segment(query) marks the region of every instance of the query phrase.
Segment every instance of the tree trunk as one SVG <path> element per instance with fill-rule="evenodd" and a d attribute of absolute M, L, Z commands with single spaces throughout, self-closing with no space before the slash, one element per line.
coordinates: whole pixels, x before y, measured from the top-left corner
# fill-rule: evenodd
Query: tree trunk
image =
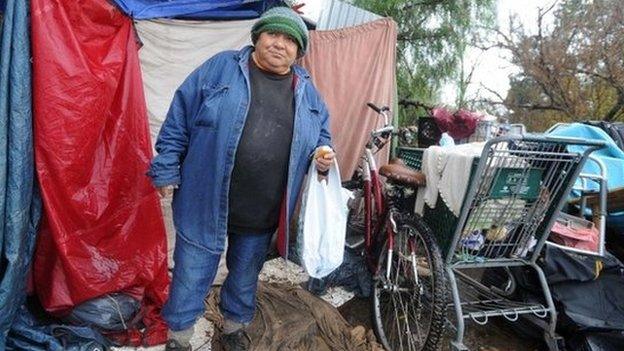
<path fill-rule="evenodd" d="M 624 109 L 624 90 L 622 89 L 618 89 L 618 98 L 615 104 L 609 111 L 605 116 L 603 119 L 604 121 L 611 122 L 617 116 L 618 112 L 622 110 L 623 107 Z"/>

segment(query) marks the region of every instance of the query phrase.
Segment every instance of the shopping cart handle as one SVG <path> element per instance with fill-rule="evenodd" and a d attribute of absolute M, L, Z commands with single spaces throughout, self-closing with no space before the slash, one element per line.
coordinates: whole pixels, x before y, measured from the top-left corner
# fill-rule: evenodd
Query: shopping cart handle
<path fill-rule="evenodd" d="M 589 140 L 580 138 L 568 137 L 553 136 L 534 134 L 525 134 L 523 135 L 508 135 L 500 137 L 495 138 L 489 141 L 492 143 L 499 141 L 511 140 L 516 141 L 541 142 L 546 142 L 566 144 L 581 146 L 585 146 L 590 147 L 592 151 L 598 150 L 603 148 L 608 144 L 602 140 Z"/>
<path fill-rule="evenodd" d="M 557 142 L 582 146 L 587 146 L 594 147 L 598 149 L 604 148 L 607 145 L 605 141 L 601 140 L 590 140 L 579 138 L 570 137 L 550 136 L 539 136 L 529 135 L 525 136 L 525 140 L 530 141 L 548 141 Z"/>

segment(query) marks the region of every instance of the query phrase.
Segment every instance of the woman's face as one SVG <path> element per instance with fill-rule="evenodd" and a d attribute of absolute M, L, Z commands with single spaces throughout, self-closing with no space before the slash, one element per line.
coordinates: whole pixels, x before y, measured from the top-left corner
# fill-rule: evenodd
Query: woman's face
<path fill-rule="evenodd" d="M 289 72 L 296 59 L 298 51 L 298 44 L 293 38 L 285 34 L 276 32 L 261 32 L 255 45 L 255 59 L 260 68 L 275 74 L 285 74 Z"/>

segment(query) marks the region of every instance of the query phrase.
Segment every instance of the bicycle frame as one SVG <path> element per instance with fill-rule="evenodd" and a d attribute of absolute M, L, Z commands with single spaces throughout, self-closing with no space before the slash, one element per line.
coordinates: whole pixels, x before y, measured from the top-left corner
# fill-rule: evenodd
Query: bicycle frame
<path fill-rule="evenodd" d="M 379 268 L 376 261 L 378 257 L 375 253 L 376 246 L 384 242 L 380 236 L 382 228 L 385 226 L 385 238 L 387 239 L 388 261 L 389 263 L 386 268 L 386 276 L 389 277 L 394 244 L 394 232 L 396 226 L 392 217 L 392 213 L 391 209 L 386 207 L 385 199 L 382 189 L 382 184 L 375 159 L 371 148 L 368 144 L 361 161 L 360 170 L 363 184 L 365 213 L 365 248 L 366 260 L 372 272 L 376 272 Z"/>
<path fill-rule="evenodd" d="M 363 192 L 364 210 L 364 251 L 368 268 L 376 276 L 383 267 L 379 267 L 380 245 L 387 241 L 387 263 L 385 277 L 389 279 L 392 266 L 393 249 L 395 245 L 394 233 L 398 230 L 394 217 L 394 207 L 392 203 L 392 196 L 388 197 L 383 191 L 378 167 L 374 157 L 374 150 L 379 151 L 388 143 L 389 136 L 396 134 L 394 128 L 389 122 L 387 107 L 379 108 L 372 103 L 366 104 L 384 118 L 384 126 L 372 132 L 370 140 L 365 146 L 356 174 L 361 180 L 361 188 Z M 417 275 L 415 267 L 413 273 Z"/>
<path fill-rule="evenodd" d="M 357 190 L 355 200 L 351 202 L 349 234 L 352 240 L 349 248 L 358 248 L 364 253 L 368 268 L 373 277 L 373 294 L 372 298 L 375 328 L 380 341 L 386 349 L 401 350 L 408 345 L 410 350 L 420 348 L 428 350 L 437 348 L 444 329 L 444 316 L 446 312 L 446 291 L 442 259 L 439 254 L 433 235 L 419 217 L 413 215 L 410 207 L 413 202 L 416 183 L 405 183 L 394 175 L 396 164 L 378 167 L 374 155 L 388 143 L 391 136 L 403 136 L 389 123 L 387 107 L 380 108 L 368 102 L 368 105 L 385 119 L 382 128 L 373 130 L 360 158 L 357 170 L 352 179 L 346 183 L 348 188 Z M 423 300 L 436 305 L 428 312 L 423 312 Z M 426 287 L 422 282 L 423 276 L 430 283 Z M 381 174 L 388 177 L 387 183 L 382 181 Z M 420 330 L 418 324 L 422 324 L 424 329 Z"/>

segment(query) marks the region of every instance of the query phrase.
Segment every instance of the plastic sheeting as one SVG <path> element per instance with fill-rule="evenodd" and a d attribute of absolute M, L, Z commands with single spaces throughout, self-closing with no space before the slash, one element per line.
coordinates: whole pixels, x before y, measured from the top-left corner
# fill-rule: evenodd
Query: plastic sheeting
<path fill-rule="evenodd" d="M 310 43 L 308 52 L 300 62 L 309 71 L 315 85 L 325 100 L 330 113 L 332 142 L 336 151 L 342 178 L 349 179 L 354 171 L 372 130 L 383 126 L 383 122 L 373 110 L 366 106 L 366 102 L 372 102 L 379 106 L 394 107 L 396 86 L 395 74 L 397 26 L 391 19 L 383 19 L 353 27 L 329 31 L 311 31 L 310 36 Z M 389 145 L 376 156 L 382 165 L 388 161 Z"/>
<path fill-rule="evenodd" d="M 168 282 L 165 232 L 157 195 L 145 173 L 152 156 L 135 34 L 131 20 L 106 0 L 84 2 L 32 0 L 33 88 L 36 163 L 45 211 L 35 256 L 34 271 L 35 290 L 46 311 L 59 315 L 66 314 L 72 306 L 106 293 L 123 292 L 143 301 L 145 333 L 142 337 L 134 332 L 125 342 L 151 344 L 163 343 L 166 338 L 166 328 L 158 312 L 166 299 Z"/>
<path fill-rule="evenodd" d="M 558 310 L 558 330 L 566 334 L 581 331 L 615 331 L 624 332 L 624 275 L 624 265 L 616 258 L 607 252 L 604 257 L 599 258 L 571 253 L 561 249 L 547 245 L 540 261 L 553 298 Z M 520 288 L 519 292 L 533 302 L 544 298 L 540 293 L 538 277 L 531 268 L 513 269 Z"/>
<path fill-rule="evenodd" d="M 570 350 L 581 351 L 619 351 L 624 350 L 624 332 L 608 332 L 604 333 L 596 332 L 575 332 L 570 339 L 566 338 L 566 348 Z"/>
<path fill-rule="evenodd" d="M 189 74 L 206 60 L 216 54 L 224 50 L 239 49 L 251 43 L 250 32 L 255 20 L 233 21 L 223 21 L 219 22 L 207 21 L 153 20 L 136 22 L 136 30 L 143 45 L 139 53 L 145 91 L 152 143 L 155 143 L 158 133 L 167 113 L 175 91 Z"/>
<path fill-rule="evenodd" d="M 563 125 L 549 132 L 548 135 L 553 136 L 579 138 L 589 140 L 600 140 L 606 142 L 606 147 L 600 150 L 594 151 L 590 156 L 597 159 L 602 162 L 606 169 L 607 182 L 608 190 L 613 190 L 619 188 L 624 187 L 624 150 L 620 149 L 610 136 L 601 128 L 579 123 L 571 123 L 573 124 Z M 611 229 L 620 236 L 624 236 L 624 213 L 621 212 L 617 213 L 609 213 L 606 220 L 607 229 Z M 591 159 L 585 163 L 582 173 L 587 174 L 600 174 L 600 167 Z M 581 146 L 570 147 L 570 151 L 577 152 L 582 152 L 585 147 Z M 592 189 L 597 189 L 598 185 L 594 182 L 587 182 L 587 188 Z M 578 197 L 580 195 L 578 190 L 574 190 L 573 195 Z M 578 186 L 581 180 L 577 180 Z"/>
<path fill-rule="evenodd" d="M 34 161 L 32 128 L 30 48 L 28 1 L 18 0 L 7 0 L 2 22 L 0 53 L 0 275 L 0 349 L 4 349 L 7 333 L 13 322 L 17 310 L 22 304 L 25 298 L 26 277 L 29 270 L 36 237 L 36 228 L 40 217 L 41 205 L 34 181 Z"/>
<path fill-rule="evenodd" d="M 544 272 L 550 287 L 553 298 L 561 310 L 559 318 L 565 329 L 571 331 L 580 330 L 609 331 L 613 330 L 624 331 L 624 272 L 624 265 L 608 253 L 601 260 L 604 267 L 598 276 L 591 280 L 577 280 L 583 269 L 587 264 L 587 260 L 570 254 L 564 253 L 560 249 L 548 247 L 545 255 Z M 565 276 L 569 276 L 567 280 L 560 279 Z"/>
<path fill-rule="evenodd" d="M 624 186 L 624 151 L 619 148 L 608 134 L 600 128 L 578 123 L 561 126 L 548 133 L 549 136 L 568 137 L 579 138 L 587 140 L 600 140 L 606 142 L 606 147 L 600 150 L 595 151 L 591 155 L 604 163 L 606 167 L 608 185 L 609 189 L 613 189 Z M 589 174 L 600 174 L 599 168 L 593 160 L 588 160 L 584 166 L 582 173 Z M 575 152 L 582 152 L 587 147 L 581 146 L 570 146 L 570 151 Z M 595 183 L 589 181 L 589 187 L 598 188 Z"/>
<path fill-rule="evenodd" d="M 52 324 L 45 324 L 37 320 L 24 305 L 21 309 L 14 322 L 5 348 L 10 351 L 15 350 L 44 351 L 89 351 L 104 350 L 110 346 L 110 343 L 97 331 L 88 327 L 71 326 Z"/>
<path fill-rule="evenodd" d="M 212 0 L 208 1 L 204 0 L 111 0 L 126 14 L 135 19 L 174 18 L 199 19 L 222 19 L 246 19 L 258 17 L 267 8 L 274 4 L 282 2 L 278 0 L 264 0 L 260 1 L 248 0 Z"/>
<path fill-rule="evenodd" d="M 86 326 L 105 332 L 110 331 L 122 331 L 134 325 L 139 319 L 140 302 L 126 294 L 115 293 L 113 294 L 107 294 L 97 298 L 84 302 L 73 308 L 69 316 L 67 316 L 66 321 L 73 325 Z"/>

